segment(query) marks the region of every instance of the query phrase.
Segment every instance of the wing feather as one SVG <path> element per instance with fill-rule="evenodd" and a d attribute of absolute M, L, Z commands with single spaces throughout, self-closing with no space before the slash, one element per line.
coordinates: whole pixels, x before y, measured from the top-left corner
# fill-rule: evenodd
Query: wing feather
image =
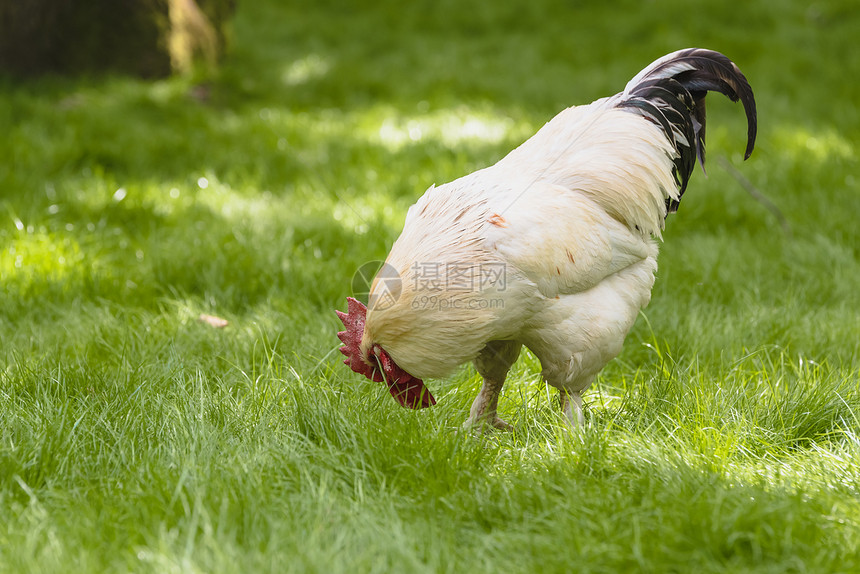
<path fill-rule="evenodd" d="M 653 239 L 633 232 L 625 225 L 609 215 L 595 202 L 583 194 L 553 184 L 537 183 L 529 191 L 529 200 L 499 216 L 504 218 L 504 225 L 489 223 L 487 230 L 487 243 L 506 262 L 536 284 L 541 294 L 548 298 L 587 291 L 608 277 L 627 267 L 648 257 L 656 257 L 657 247 Z"/>

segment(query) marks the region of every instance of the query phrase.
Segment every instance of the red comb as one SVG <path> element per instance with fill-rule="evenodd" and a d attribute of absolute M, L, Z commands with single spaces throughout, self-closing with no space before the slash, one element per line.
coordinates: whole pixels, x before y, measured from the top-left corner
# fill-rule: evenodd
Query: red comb
<path fill-rule="evenodd" d="M 364 331 L 367 309 L 360 301 L 348 296 L 347 312 L 335 311 L 347 330 L 338 332 L 338 337 L 344 344 L 339 351 L 347 357 L 343 362 L 354 371 L 376 382 L 386 382 L 390 393 L 402 406 L 415 409 L 433 406 L 436 402 L 421 379 L 412 376 L 397 365 L 386 352 L 377 346 L 371 352 L 379 363 L 379 367 L 372 367 L 362 360 L 360 352 L 360 344 Z"/>
<path fill-rule="evenodd" d="M 361 302 L 351 297 L 347 297 L 348 304 L 347 312 L 335 311 L 346 328 L 345 331 L 338 332 L 337 336 L 345 345 L 339 348 L 341 353 L 346 356 L 345 363 L 354 371 L 376 382 L 382 382 L 383 378 L 381 373 L 364 362 L 361 358 L 359 348 L 363 334 L 367 309 Z"/>

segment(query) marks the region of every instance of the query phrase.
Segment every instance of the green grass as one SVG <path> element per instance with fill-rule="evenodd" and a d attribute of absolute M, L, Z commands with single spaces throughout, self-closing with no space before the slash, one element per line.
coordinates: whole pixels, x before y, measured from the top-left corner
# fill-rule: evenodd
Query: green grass
<path fill-rule="evenodd" d="M 850 572 L 860 570 L 860 260 L 858 143 L 860 139 L 860 56 L 855 39 L 860 19 L 852 2 L 640 3 L 530 1 L 466 6 L 456 2 L 287 5 L 274 1 L 240 2 L 232 54 L 216 76 L 148 82 L 121 77 L 0 82 L 0 572 L 345 572 Z M 516 364 L 499 407 L 517 432 L 477 438 L 459 431 L 480 381 L 470 366 L 448 380 L 428 383 L 440 404 L 420 413 L 399 408 L 383 388 L 351 373 L 339 361 L 335 308 L 343 308 L 353 272 L 364 262 L 383 258 L 401 228 L 406 209 L 430 184 L 446 182 L 497 160 L 565 106 L 617 92 L 640 68 L 665 52 L 693 45 L 721 50 L 737 62 L 756 90 L 760 119 L 759 144 L 750 162 L 740 163 L 745 131 L 742 109 L 716 97 L 709 98 L 709 177 L 696 173 L 679 213 L 669 221 L 653 298 L 624 347 L 587 395 L 588 429 L 567 435 L 531 354 Z M 721 156 L 778 206 L 790 224 L 790 233 L 720 165 Z M 228 318 L 230 326 L 217 330 L 196 320 L 202 312 Z"/>

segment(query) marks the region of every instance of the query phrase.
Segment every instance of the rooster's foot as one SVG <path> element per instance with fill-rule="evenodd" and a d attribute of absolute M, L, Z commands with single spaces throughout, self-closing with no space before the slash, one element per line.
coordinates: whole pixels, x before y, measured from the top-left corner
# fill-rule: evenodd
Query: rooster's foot
<path fill-rule="evenodd" d="M 497 416 L 493 416 L 491 420 L 489 417 L 481 417 L 476 419 L 470 416 L 463 425 L 464 429 L 484 433 L 492 432 L 491 429 L 496 429 L 506 431 L 512 431 L 514 427 L 504 420 Z"/>

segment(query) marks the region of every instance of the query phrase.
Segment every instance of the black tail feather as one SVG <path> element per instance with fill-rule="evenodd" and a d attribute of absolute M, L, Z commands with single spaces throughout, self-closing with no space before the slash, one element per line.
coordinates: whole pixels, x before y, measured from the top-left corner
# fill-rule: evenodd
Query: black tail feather
<path fill-rule="evenodd" d="M 734 102 L 741 101 L 747 118 L 748 128 L 745 159 L 749 158 L 754 148 L 757 128 L 756 105 L 752 90 L 747 80 L 734 63 L 725 56 L 717 52 L 703 49 L 688 49 L 676 52 L 657 61 L 637 75 L 627 86 L 617 106 L 623 108 L 628 108 L 659 125 L 678 153 L 674 161 L 674 172 L 679 188 L 679 196 L 684 193 L 697 158 L 704 171 L 705 157 L 705 134 L 706 118 L 705 95 L 710 91 L 722 93 Z M 677 211 L 678 201 L 669 199 L 666 204 L 669 212 Z"/>

